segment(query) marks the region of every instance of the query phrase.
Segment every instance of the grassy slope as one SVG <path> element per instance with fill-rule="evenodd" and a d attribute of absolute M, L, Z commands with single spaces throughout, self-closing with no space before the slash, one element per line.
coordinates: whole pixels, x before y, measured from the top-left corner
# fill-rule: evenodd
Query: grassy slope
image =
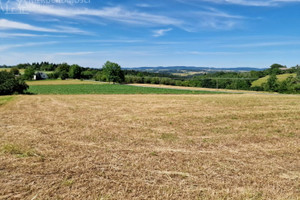
<path fill-rule="evenodd" d="M 127 85 L 99 84 L 85 84 L 77 85 L 30 85 L 29 92 L 36 94 L 216 94 L 221 92 L 203 91 L 180 90 L 176 89 L 156 88 L 152 88 L 132 86 Z"/>
<path fill-rule="evenodd" d="M 269 77 L 270 76 L 266 76 L 266 77 L 261 78 L 257 80 L 252 83 L 252 87 L 256 86 L 260 86 L 264 83 L 266 83 Z M 278 81 L 283 81 L 290 76 L 296 77 L 295 76 L 297 75 L 295 74 L 280 74 L 282 75 L 277 75 Z"/>

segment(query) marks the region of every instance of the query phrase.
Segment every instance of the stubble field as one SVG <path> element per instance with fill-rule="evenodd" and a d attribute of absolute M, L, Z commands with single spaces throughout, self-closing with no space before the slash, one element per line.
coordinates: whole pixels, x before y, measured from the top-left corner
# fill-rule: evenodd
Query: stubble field
<path fill-rule="evenodd" d="M 239 94 L 221 95 L 44 95 L 18 96 L 0 106 L 0 199 L 295 199 L 300 198 L 300 96 L 284 96 Z"/>

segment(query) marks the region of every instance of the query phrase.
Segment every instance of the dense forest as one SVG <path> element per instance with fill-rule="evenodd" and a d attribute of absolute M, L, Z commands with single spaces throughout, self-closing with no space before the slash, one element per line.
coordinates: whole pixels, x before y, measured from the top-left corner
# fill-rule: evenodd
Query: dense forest
<path fill-rule="evenodd" d="M 118 64 L 109 62 L 105 63 L 101 69 L 90 68 L 82 67 L 76 64 L 72 65 L 65 63 L 57 64 L 46 62 L 39 63 L 31 63 L 19 64 L 15 66 L 0 66 L 0 68 L 10 68 L 11 73 L 16 75 L 20 74 L 20 69 L 24 69 L 24 73 L 20 76 L 24 80 L 32 80 L 36 72 L 44 72 L 48 74 L 49 79 L 57 79 L 59 78 L 63 80 L 68 78 L 75 79 L 92 79 L 97 81 L 126 83 L 138 83 L 159 84 L 193 87 L 232 89 L 248 90 L 277 92 L 284 93 L 300 93 L 300 68 L 298 65 L 294 67 L 288 68 L 285 66 L 278 64 L 273 64 L 269 68 L 262 71 L 236 72 L 216 72 L 190 76 L 183 76 L 173 75 L 170 73 L 155 73 L 128 69 L 126 70 L 121 70 L 121 68 Z M 266 82 L 259 86 L 253 86 L 252 83 L 257 80 L 267 76 L 268 78 Z M 280 82 L 276 76 L 281 74 L 290 74 L 291 76 Z M 118 74 L 114 74 L 114 66 L 119 70 Z M 121 75 L 121 79 L 117 77 Z M 291 75 L 296 74 L 296 77 Z M 36 78 L 39 79 L 38 75 Z"/>

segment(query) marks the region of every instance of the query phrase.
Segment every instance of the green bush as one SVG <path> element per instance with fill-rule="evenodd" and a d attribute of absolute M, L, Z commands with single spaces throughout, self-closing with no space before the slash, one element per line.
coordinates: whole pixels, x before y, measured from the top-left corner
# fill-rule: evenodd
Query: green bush
<path fill-rule="evenodd" d="M 22 80 L 20 78 L 14 77 L 16 76 L 12 73 L 11 73 L 4 71 L 0 71 L 0 95 L 10 95 L 15 93 L 19 93 L 19 94 L 23 93 L 28 89 L 28 85 Z"/>
<path fill-rule="evenodd" d="M 254 86 L 250 88 L 251 90 L 256 91 L 264 91 L 264 88 L 261 86 Z"/>
<path fill-rule="evenodd" d="M 35 71 L 31 66 L 30 68 L 26 68 L 24 73 L 23 78 L 26 80 L 32 80 L 34 76 L 35 72 Z"/>

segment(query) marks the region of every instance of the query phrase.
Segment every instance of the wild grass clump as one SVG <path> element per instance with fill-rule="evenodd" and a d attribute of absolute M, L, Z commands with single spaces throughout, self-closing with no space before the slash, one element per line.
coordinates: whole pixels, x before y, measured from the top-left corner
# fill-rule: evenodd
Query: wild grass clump
<path fill-rule="evenodd" d="M 1 97 L 0 95 L 0 106 L 5 104 L 10 101 L 13 100 L 14 97 L 10 96 L 3 96 Z"/>
<path fill-rule="evenodd" d="M 19 145 L 13 144 L 6 144 L 2 146 L 2 152 L 6 154 L 16 155 L 16 156 L 20 158 L 33 157 L 38 157 L 42 155 L 32 149 L 25 148 Z"/>
<path fill-rule="evenodd" d="M 174 141 L 179 138 L 178 137 L 178 136 L 174 134 L 170 133 L 163 133 L 160 137 L 160 139 L 167 141 Z"/>

